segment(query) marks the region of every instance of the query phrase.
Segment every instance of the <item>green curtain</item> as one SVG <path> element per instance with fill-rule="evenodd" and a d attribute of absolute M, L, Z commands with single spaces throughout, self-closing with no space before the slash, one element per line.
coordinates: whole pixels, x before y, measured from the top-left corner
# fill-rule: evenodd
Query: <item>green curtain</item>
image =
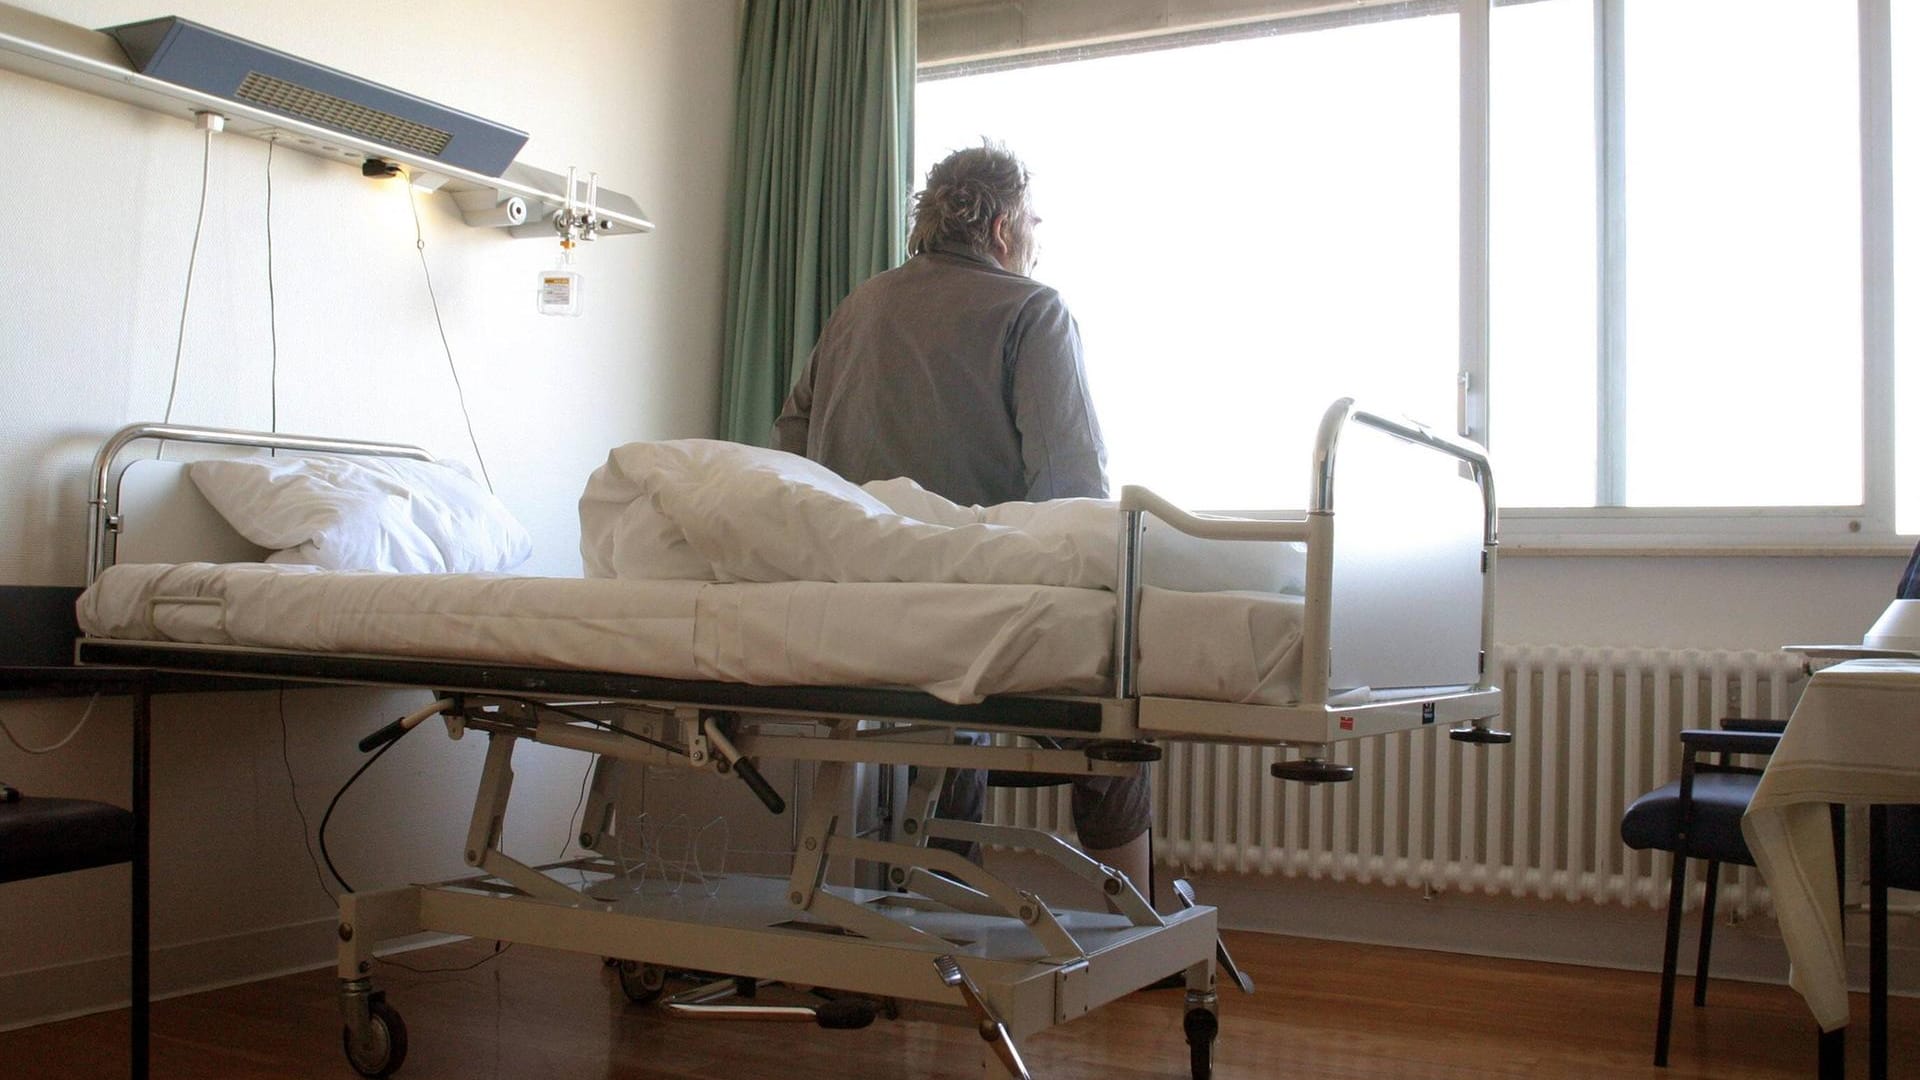
<path fill-rule="evenodd" d="M 856 284 L 904 260 L 908 202 L 912 189 L 912 102 L 915 56 L 915 0 L 745 0 L 730 198 L 728 282 L 722 385 L 721 435 L 739 442 L 765 445 L 779 409 L 832 309 Z"/>

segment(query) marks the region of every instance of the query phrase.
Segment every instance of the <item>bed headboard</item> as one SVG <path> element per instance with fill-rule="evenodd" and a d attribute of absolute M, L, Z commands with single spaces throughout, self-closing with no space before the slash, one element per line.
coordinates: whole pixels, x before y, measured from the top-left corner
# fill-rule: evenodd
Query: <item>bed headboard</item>
<path fill-rule="evenodd" d="M 187 474 L 187 462 L 149 459 L 132 461 L 119 475 L 116 518 L 119 522 L 112 562 L 119 563 L 244 562 L 265 560 L 269 552 L 240 536 L 200 493 Z"/>
<path fill-rule="evenodd" d="M 422 447 L 402 444 L 168 424 L 143 423 L 126 426 L 107 439 L 96 454 L 90 479 L 86 580 L 89 586 L 101 571 L 115 562 L 260 561 L 268 553 L 239 536 L 199 493 L 188 477 L 184 462 L 153 459 L 133 462 L 116 475 L 112 470 L 121 454 L 134 442 L 157 441 L 306 453 L 379 456 L 431 461 L 434 457 Z"/>

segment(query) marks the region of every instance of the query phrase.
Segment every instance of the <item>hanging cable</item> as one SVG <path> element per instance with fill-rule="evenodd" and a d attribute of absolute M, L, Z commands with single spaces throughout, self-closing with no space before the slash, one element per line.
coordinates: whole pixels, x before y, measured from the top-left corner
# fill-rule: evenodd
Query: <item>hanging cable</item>
<path fill-rule="evenodd" d="M 456 705 L 454 699 L 438 699 L 382 728 L 380 732 L 361 741 L 360 748 L 363 752 L 372 751 L 371 756 L 348 779 L 334 795 L 322 817 L 317 833 L 318 844 L 321 857 L 329 871 L 345 892 L 353 892 L 331 859 L 325 838 L 331 817 L 342 798 L 357 780 L 409 732 L 430 717 Z"/>
<path fill-rule="evenodd" d="M 688 752 L 685 748 L 633 732 L 612 723 L 573 709 L 547 703 L 533 702 L 535 710 L 558 714 L 625 738 L 631 739 L 670 753 L 686 756 Z"/>
<path fill-rule="evenodd" d="M 51 745 L 39 748 L 31 747 L 22 742 L 6 724 L 4 718 L 0 718 L 0 732 L 4 732 L 8 741 L 19 750 L 30 755 L 44 755 L 53 753 L 67 746 L 86 725 L 93 713 L 100 695 L 96 693 L 90 699 L 80 719 L 66 735 Z"/>
<path fill-rule="evenodd" d="M 409 183 L 404 186 L 416 233 L 416 246 L 436 324 L 453 380 L 457 396 L 472 446 L 484 480 L 490 493 L 494 490 L 486 464 L 475 434 L 470 412 L 464 396 L 464 392 L 444 326 L 425 253 L 425 242 L 413 186 Z"/>
<path fill-rule="evenodd" d="M 289 735 L 285 704 L 285 689 L 278 689 L 276 693 L 276 703 L 280 729 L 282 758 L 289 784 L 290 799 L 301 825 L 303 842 L 318 884 L 331 902 L 337 899 L 327 886 L 314 850 L 311 831 L 308 821 L 300 801 L 289 750 Z"/>
<path fill-rule="evenodd" d="M 568 832 L 556 859 L 564 858 L 568 849 L 572 845 L 574 837 L 579 835 L 574 823 L 581 813 L 595 768 L 601 759 L 599 755 L 590 755 L 582 780 L 577 801 L 567 820 L 568 824 Z"/>
<path fill-rule="evenodd" d="M 172 376 L 163 422 L 170 423 L 176 400 L 182 368 L 184 341 L 198 250 L 204 226 L 210 173 L 211 144 L 216 129 L 210 123 L 204 130 L 202 173 L 198 207 L 179 319 Z M 156 460 L 164 452 L 164 439 L 156 443 Z"/>
<path fill-rule="evenodd" d="M 321 819 L 317 834 L 319 851 L 328 871 L 339 884 L 343 892 L 352 893 L 353 889 L 340 873 L 330 856 L 326 841 L 327 829 L 331 818 L 341 799 L 360 777 L 398 743 L 397 738 L 383 745 L 366 760 L 348 779 L 334 795 Z"/>
<path fill-rule="evenodd" d="M 277 341 L 277 305 L 274 272 L 273 247 L 273 185 L 271 168 L 277 139 L 268 139 L 265 166 L 265 229 L 267 285 L 269 306 L 270 358 L 270 415 L 269 432 L 278 433 L 277 412 L 278 364 Z M 270 449 L 270 456 L 277 456 L 277 450 Z"/>

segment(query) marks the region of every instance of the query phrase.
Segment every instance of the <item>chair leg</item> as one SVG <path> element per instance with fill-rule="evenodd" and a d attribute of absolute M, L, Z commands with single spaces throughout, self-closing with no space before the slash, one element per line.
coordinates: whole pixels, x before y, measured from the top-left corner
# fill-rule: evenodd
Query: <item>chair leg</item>
<path fill-rule="evenodd" d="M 1699 933 L 1698 951 L 1694 984 L 1694 1005 L 1699 1008 L 1705 1005 L 1712 939 L 1715 919 L 1717 888 L 1721 865 L 1718 860 L 1708 859 L 1705 873 L 1705 889 Z"/>
<path fill-rule="evenodd" d="M 1832 1031 L 1819 1032 L 1818 1043 L 1818 1080 L 1844 1080 L 1845 1040 L 1846 1029 L 1844 1026 Z"/>
<path fill-rule="evenodd" d="M 1661 989 L 1654 1061 L 1657 1067 L 1667 1066 L 1674 999 L 1681 917 L 1685 893 L 1686 855 L 1676 852 L 1673 856 L 1673 865 L 1662 973 Z"/>
<path fill-rule="evenodd" d="M 1888 845 L 1885 805 L 1875 804 L 1869 808 L 1869 941 L 1870 962 L 1869 983 L 1869 1080 L 1886 1080 L 1888 1065 L 1888 925 L 1887 921 L 1888 889 L 1884 876 Z"/>

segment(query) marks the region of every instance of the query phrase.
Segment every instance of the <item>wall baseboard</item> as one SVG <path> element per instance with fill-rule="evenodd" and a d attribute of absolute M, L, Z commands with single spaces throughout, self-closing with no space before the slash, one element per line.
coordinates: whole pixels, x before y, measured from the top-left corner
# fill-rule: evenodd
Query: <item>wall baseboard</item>
<path fill-rule="evenodd" d="M 162 1000 L 334 966 L 337 956 L 336 919 L 325 918 L 216 938 L 156 947 L 152 959 L 152 999 Z M 0 973 L 0 1032 L 129 1007 L 129 955 L 119 954 L 27 971 Z M 423 934 L 390 942 L 379 951 L 384 955 L 456 940 L 445 934 Z"/>

